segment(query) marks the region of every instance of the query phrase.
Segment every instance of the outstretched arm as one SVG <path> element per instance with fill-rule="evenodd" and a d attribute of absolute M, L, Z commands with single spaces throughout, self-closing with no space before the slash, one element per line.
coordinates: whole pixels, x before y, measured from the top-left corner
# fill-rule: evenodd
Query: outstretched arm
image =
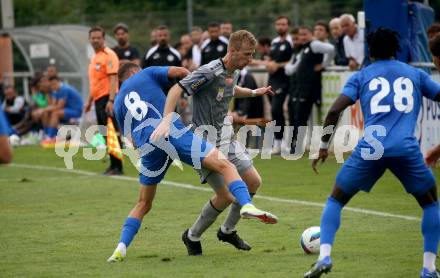
<path fill-rule="evenodd" d="M 181 67 L 177 67 L 171 66 L 168 70 L 168 77 L 169 79 L 173 79 L 176 78 L 181 79 L 187 76 L 187 75 L 191 73 L 185 68 Z"/>
<path fill-rule="evenodd" d="M 354 103 L 352 99 L 344 95 L 340 95 L 333 104 L 328 113 L 325 120 L 324 127 L 325 131 L 327 127 L 332 127 L 334 128 L 337 124 L 341 114 L 346 108 Z M 321 139 L 321 144 L 318 158 L 312 161 L 312 167 L 315 173 L 318 173 L 316 167 L 320 159 L 323 163 L 328 156 L 328 148 L 331 136 L 332 136 L 333 132 L 328 134 L 324 134 Z"/>
<path fill-rule="evenodd" d="M 274 92 L 272 90 L 271 86 L 258 88 L 259 89 L 252 90 L 248 88 L 244 88 L 239 86 L 235 86 L 234 89 L 234 97 L 240 98 L 253 97 L 261 96 L 265 95 L 269 95 L 273 96 L 274 94 Z"/>
<path fill-rule="evenodd" d="M 176 83 L 170 90 L 167 96 L 162 120 L 152 134 L 150 140 L 154 142 L 159 140 L 161 137 L 166 138 L 169 136 L 171 123 L 172 123 L 172 114 L 176 107 L 177 103 L 181 96 L 183 89 Z"/>

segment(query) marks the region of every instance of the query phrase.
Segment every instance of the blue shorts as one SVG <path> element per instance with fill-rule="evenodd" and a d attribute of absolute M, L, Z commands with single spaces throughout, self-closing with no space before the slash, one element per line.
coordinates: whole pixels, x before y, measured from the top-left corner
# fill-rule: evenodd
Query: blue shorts
<path fill-rule="evenodd" d="M 343 165 L 336 178 L 336 185 L 342 189 L 345 193 L 352 195 L 360 190 L 369 192 L 376 182 L 384 173 L 388 168 L 400 181 L 407 192 L 417 196 L 425 193 L 435 185 L 435 179 L 431 171 L 426 165 L 422 155 L 419 151 L 413 152 L 409 155 L 394 157 L 383 157 L 378 160 L 364 160 L 358 151 L 355 151 Z"/>
<path fill-rule="evenodd" d="M 169 136 L 168 142 L 175 150 L 179 158 L 179 160 L 195 168 L 201 168 L 201 164 L 204 159 L 214 147 L 214 146 L 205 140 L 196 136 L 192 131 L 188 131 L 178 138 L 174 138 L 173 136 Z M 146 145 L 151 151 L 141 157 L 141 167 L 139 177 L 140 183 L 143 185 L 155 185 L 162 181 L 172 160 L 169 154 L 161 148 L 155 146 L 149 142 L 149 138 L 153 130 L 149 131 L 145 137 L 148 138 Z M 141 146 L 140 149 L 144 149 Z"/>
<path fill-rule="evenodd" d="M 71 119 L 76 119 L 81 117 L 82 111 L 81 109 L 74 109 L 66 107 L 64 109 L 64 116 L 62 121 L 66 123 L 69 123 Z"/>

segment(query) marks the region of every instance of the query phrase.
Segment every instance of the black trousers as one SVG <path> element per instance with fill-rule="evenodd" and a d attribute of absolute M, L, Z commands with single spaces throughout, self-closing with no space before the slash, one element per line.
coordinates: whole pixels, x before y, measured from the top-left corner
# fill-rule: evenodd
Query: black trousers
<path fill-rule="evenodd" d="M 287 96 L 287 90 L 283 90 L 282 92 L 273 96 L 271 102 L 271 106 L 272 120 L 276 120 L 276 126 L 280 126 L 281 127 L 281 131 L 279 132 L 275 132 L 275 139 L 278 140 L 282 140 L 283 138 L 285 124 L 285 120 L 283 110 L 283 105 L 285 100 Z"/>
<path fill-rule="evenodd" d="M 292 150 L 294 151 L 298 133 L 298 128 L 301 126 L 306 126 L 309 118 L 312 111 L 313 105 L 316 102 L 312 99 L 291 97 L 289 104 L 289 117 L 290 125 L 293 126 Z"/>
<path fill-rule="evenodd" d="M 102 125 L 106 126 L 107 124 L 107 118 L 108 116 L 105 110 L 105 108 L 109 99 L 109 95 L 107 95 L 100 98 L 95 101 L 95 108 L 97 120 L 98 125 Z M 111 155 L 110 156 L 110 168 L 122 170 L 122 161 L 115 157 Z M 116 131 L 119 131 L 119 129 L 116 121 L 113 114 L 112 119 L 113 123 Z M 121 136 L 118 136 L 118 140 L 121 146 L 122 146 Z"/>

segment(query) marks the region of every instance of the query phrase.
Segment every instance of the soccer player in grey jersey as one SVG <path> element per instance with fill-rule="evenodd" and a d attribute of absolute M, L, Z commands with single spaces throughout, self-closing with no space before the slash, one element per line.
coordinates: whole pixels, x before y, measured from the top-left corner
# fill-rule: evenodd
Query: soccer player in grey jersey
<path fill-rule="evenodd" d="M 250 63 L 256 46 L 256 39 L 251 33 L 245 30 L 241 30 L 231 34 L 226 56 L 203 65 L 170 89 L 164 111 L 164 119 L 156 130 L 154 136 L 168 136 L 171 122 L 166 120 L 168 115 L 174 111 L 177 102 L 183 91 L 193 96 L 193 128 L 210 126 L 216 128 L 216 146 L 227 154 L 228 160 L 235 165 L 240 175 L 247 185 L 251 196 L 255 194 L 261 183 L 261 178 L 254 166 L 245 149 L 239 142 L 222 137 L 222 130 L 227 130 L 230 123 L 227 119 L 227 115 L 230 102 L 233 97 L 253 97 L 265 95 L 274 95 L 270 87 L 264 87 L 253 90 L 237 86 L 239 71 Z M 202 234 L 216 219 L 221 212 L 232 203 L 229 213 L 224 222 L 217 232 L 218 239 L 229 243 L 241 250 L 251 250 L 250 246 L 237 235 L 236 226 L 240 218 L 240 205 L 234 201 L 226 186 L 222 176 L 218 173 L 202 168 L 199 173 L 203 182 L 207 182 L 212 186 L 216 193 L 203 207 L 200 215 L 192 227 L 184 232 L 182 239 L 186 246 L 189 255 L 202 255 L 200 240 Z M 212 142 L 211 137 L 207 139 Z"/>

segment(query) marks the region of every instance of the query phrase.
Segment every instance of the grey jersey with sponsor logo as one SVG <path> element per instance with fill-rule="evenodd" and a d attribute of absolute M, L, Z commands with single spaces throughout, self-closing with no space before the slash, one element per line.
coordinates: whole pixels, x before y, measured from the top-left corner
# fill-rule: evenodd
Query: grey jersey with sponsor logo
<path fill-rule="evenodd" d="M 193 106 L 193 115 L 192 119 L 193 129 L 203 125 L 209 125 L 214 127 L 217 132 L 217 146 L 220 142 L 222 128 L 229 108 L 229 104 L 233 96 L 234 88 L 237 84 L 240 73 L 238 69 L 229 77 L 227 71 L 221 59 L 216 59 L 202 66 L 180 81 L 179 84 L 184 90 L 188 94 L 193 96 L 192 104 Z"/>

